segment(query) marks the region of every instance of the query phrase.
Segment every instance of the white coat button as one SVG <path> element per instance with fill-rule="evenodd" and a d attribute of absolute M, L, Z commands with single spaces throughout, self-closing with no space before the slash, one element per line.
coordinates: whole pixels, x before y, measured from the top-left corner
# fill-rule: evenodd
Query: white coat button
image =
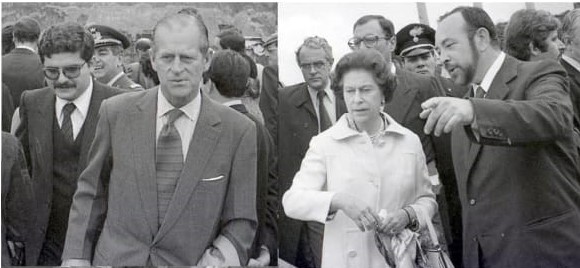
<path fill-rule="evenodd" d="M 472 207 L 473 206 L 476 204 L 476 200 L 474 199 L 470 199 L 469 203 Z"/>
<path fill-rule="evenodd" d="M 355 251 L 350 251 L 348 254 L 349 257 L 351 258 L 355 258 L 357 256 L 357 252 Z"/>

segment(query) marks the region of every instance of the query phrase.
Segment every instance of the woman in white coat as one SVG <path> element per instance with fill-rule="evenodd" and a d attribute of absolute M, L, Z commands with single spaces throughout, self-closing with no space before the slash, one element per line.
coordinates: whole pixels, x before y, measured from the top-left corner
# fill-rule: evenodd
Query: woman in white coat
<path fill-rule="evenodd" d="M 282 202 L 286 214 L 293 218 L 306 221 L 315 221 L 325 224 L 322 259 L 322 267 L 389 267 L 377 248 L 374 237 L 374 230 L 394 235 L 407 228 L 424 226 L 423 217 L 418 217 L 418 213 L 425 213 L 430 219 L 437 207 L 428 177 L 425 158 L 419 138 L 410 131 L 397 123 L 388 115 L 382 112 L 384 104 L 391 99 L 396 83 L 387 63 L 379 53 L 373 50 L 359 50 L 346 55 L 338 62 L 333 79 L 333 89 L 343 93 L 348 113 L 342 116 L 335 125 L 312 139 L 310 146 L 290 189 L 284 194 Z M 380 210 L 386 210 L 387 218 L 379 218 Z"/>

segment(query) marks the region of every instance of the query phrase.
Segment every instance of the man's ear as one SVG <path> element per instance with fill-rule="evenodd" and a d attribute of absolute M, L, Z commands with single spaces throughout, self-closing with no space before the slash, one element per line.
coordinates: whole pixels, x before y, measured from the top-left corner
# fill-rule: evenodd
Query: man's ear
<path fill-rule="evenodd" d="M 489 31 L 485 28 L 481 27 L 476 30 L 476 31 L 473 38 L 476 45 L 479 51 L 484 51 L 489 47 L 491 46 L 491 39 Z"/>
<path fill-rule="evenodd" d="M 208 49 L 205 56 L 204 71 L 208 71 L 211 65 L 212 59 L 213 58 L 212 55 L 213 55 L 212 51 Z"/>
<path fill-rule="evenodd" d="M 394 35 L 388 40 L 386 41 L 390 43 L 390 52 L 393 52 L 395 50 L 396 46 L 396 35 Z"/>
<path fill-rule="evenodd" d="M 537 56 L 541 54 L 542 53 L 541 50 L 534 45 L 533 42 L 530 42 L 528 45 L 530 52 L 532 56 Z"/>

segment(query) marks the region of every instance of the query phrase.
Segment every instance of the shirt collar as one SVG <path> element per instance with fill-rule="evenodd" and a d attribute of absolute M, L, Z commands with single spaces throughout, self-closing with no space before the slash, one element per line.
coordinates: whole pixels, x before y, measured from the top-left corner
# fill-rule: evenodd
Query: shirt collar
<path fill-rule="evenodd" d="M 20 48 L 29 50 L 35 53 L 37 52 L 32 48 L 28 46 L 24 45 L 20 45 L 15 47 L 16 48 Z"/>
<path fill-rule="evenodd" d="M 479 85 L 485 92 L 486 93 L 488 92 L 492 82 L 499 71 L 506 57 L 506 55 L 504 52 L 500 52 L 500 53 L 497 57 L 484 76 L 480 85 Z M 473 89 L 476 90 L 477 85 L 474 85 Z"/>
<path fill-rule="evenodd" d="M 194 121 L 199 116 L 201 105 L 201 90 L 198 89 L 198 95 L 191 101 L 187 104 L 179 108 L 190 120 Z M 163 117 L 166 113 L 175 108 L 174 106 L 170 104 L 163 94 L 162 95 L 161 87 L 159 87 L 158 94 L 157 117 L 159 118 Z"/>
<path fill-rule="evenodd" d="M 568 63 L 578 71 L 580 71 L 580 63 L 571 57 L 568 56 L 564 54 L 562 55 L 562 59 Z"/>
<path fill-rule="evenodd" d="M 123 72 L 119 72 L 116 76 L 111 79 L 107 84 L 108 86 L 112 86 L 124 73 Z"/>
<path fill-rule="evenodd" d="M 57 111 L 57 115 L 61 116 L 60 115 L 62 112 L 63 107 L 68 103 L 71 102 L 76 106 L 76 110 L 78 110 L 81 114 L 83 118 L 86 118 L 88 111 L 93 90 L 93 83 L 92 78 L 89 83 L 88 88 L 79 96 L 74 100 L 72 101 L 65 100 L 57 96 L 56 99 L 55 107 Z"/>
<path fill-rule="evenodd" d="M 334 98 L 330 96 L 334 96 L 334 94 L 331 89 L 330 86 L 330 81 L 328 81 L 324 89 L 325 93 L 329 100 L 330 98 L 331 104 L 334 100 Z M 313 100 L 314 102 L 316 99 L 316 97 L 318 92 L 317 90 L 312 88 L 308 85 L 308 89 L 309 93 Z"/>
<path fill-rule="evenodd" d="M 225 106 L 230 107 L 236 105 L 241 105 L 243 104 L 241 100 L 240 99 L 234 100 L 228 101 L 222 104 Z"/>

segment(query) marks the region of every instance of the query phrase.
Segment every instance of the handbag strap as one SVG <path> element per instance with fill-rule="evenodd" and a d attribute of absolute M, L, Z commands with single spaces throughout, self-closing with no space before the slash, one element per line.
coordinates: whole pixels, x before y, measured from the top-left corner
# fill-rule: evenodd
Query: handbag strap
<path fill-rule="evenodd" d="M 420 210 L 415 212 L 420 215 L 425 223 L 429 232 L 430 237 L 434 246 L 438 248 L 440 246 L 434 226 L 433 226 L 431 218 L 429 217 L 427 212 L 422 209 L 418 209 Z"/>

